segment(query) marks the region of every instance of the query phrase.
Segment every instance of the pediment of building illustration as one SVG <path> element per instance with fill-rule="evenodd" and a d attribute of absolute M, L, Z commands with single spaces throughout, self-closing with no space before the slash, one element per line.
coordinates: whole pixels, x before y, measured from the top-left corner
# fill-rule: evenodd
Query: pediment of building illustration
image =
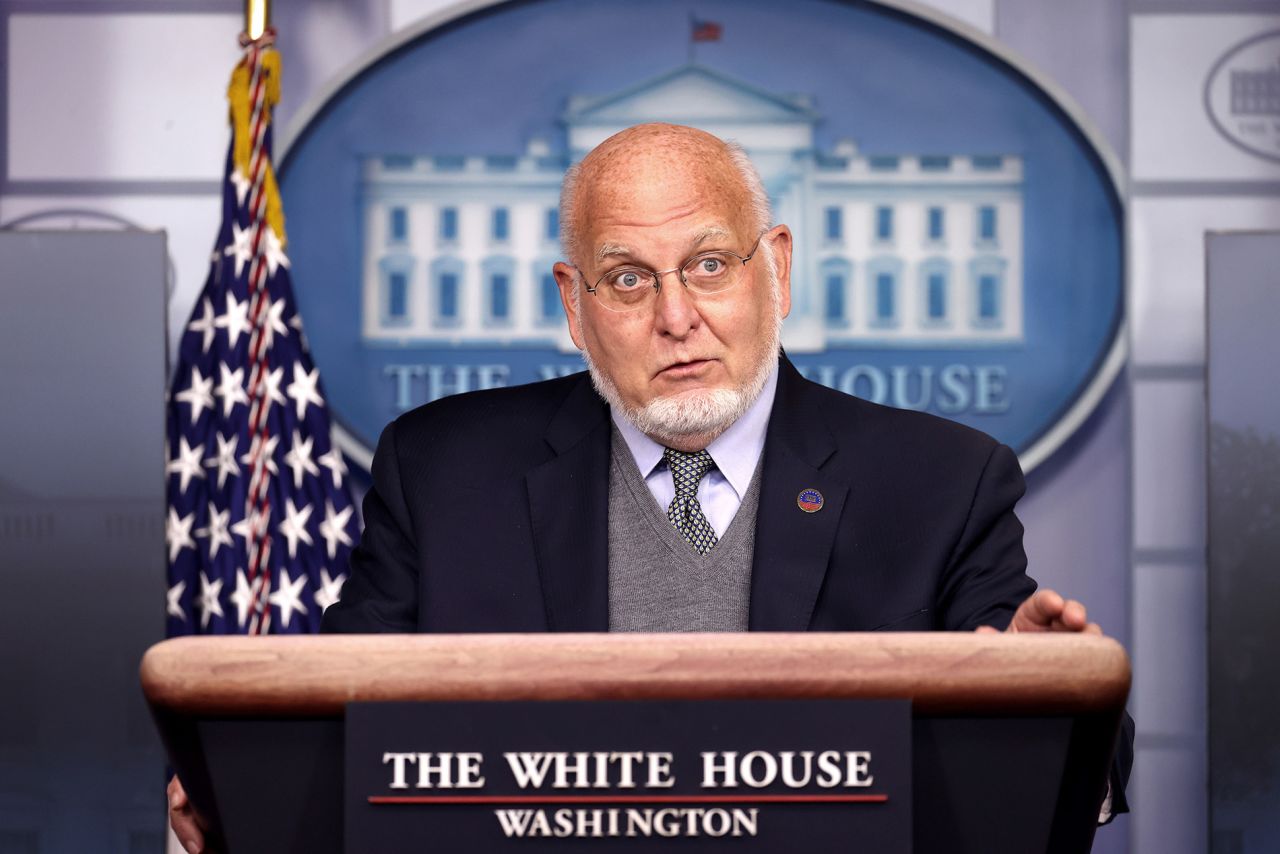
<path fill-rule="evenodd" d="M 806 96 L 773 93 L 701 65 L 688 64 L 636 84 L 621 91 L 599 96 L 573 96 L 563 117 L 569 126 L 585 124 L 618 124 L 623 126 L 648 121 L 667 121 L 698 126 L 716 122 L 736 122 L 788 124 L 815 122 L 818 117 Z"/>

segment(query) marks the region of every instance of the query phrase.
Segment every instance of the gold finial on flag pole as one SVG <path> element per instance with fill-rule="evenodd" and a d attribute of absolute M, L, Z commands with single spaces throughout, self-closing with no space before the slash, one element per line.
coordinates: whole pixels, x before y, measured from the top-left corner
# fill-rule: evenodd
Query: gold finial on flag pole
<path fill-rule="evenodd" d="M 245 0 L 245 31 L 251 41 L 261 38 L 270 23 L 270 0 Z"/>

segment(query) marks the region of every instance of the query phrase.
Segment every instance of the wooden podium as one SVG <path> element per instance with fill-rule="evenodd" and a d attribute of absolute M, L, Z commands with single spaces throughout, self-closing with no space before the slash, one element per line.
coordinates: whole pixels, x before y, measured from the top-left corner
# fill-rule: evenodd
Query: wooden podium
<path fill-rule="evenodd" d="M 355 701 L 905 698 L 911 699 L 914 852 L 1088 852 L 1131 678 L 1124 648 L 1110 638 L 1076 635 L 739 633 L 735 634 L 420 635 L 180 638 L 153 646 L 142 659 L 141 683 L 172 761 L 197 808 L 214 823 L 214 835 L 225 852 L 339 852 L 343 837 L 343 728 L 346 703 Z"/>

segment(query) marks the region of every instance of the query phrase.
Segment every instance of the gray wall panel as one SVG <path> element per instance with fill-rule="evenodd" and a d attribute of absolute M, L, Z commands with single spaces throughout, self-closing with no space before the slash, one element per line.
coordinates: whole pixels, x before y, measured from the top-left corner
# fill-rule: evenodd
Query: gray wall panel
<path fill-rule="evenodd" d="M 149 725 L 135 674 L 143 650 L 162 636 L 164 590 L 163 451 L 165 238 L 162 233 L 120 232 L 44 233 L 0 232 L 0 275 L 11 304 L 0 314 L 0 395 L 5 405 L 0 424 L 0 556 L 0 620 L 6 639 L 0 674 L 7 700 L 0 705 L 0 849 L 34 840 L 40 852 L 129 851 L 133 841 L 159 849 L 164 759 Z"/>

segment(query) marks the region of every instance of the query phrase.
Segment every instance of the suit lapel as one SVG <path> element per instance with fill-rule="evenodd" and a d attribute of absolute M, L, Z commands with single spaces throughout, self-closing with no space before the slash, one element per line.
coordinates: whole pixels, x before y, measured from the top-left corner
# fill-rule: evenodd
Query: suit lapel
<path fill-rule="evenodd" d="M 749 629 L 765 631 L 806 631 L 824 579 L 849 488 L 848 478 L 824 467 L 837 447 L 824 415 L 804 380 L 784 356 L 780 364 L 778 388 L 766 436 L 753 562 Z M 822 507 L 815 512 L 805 512 L 798 504 L 800 493 L 811 488 L 822 494 Z"/>
<path fill-rule="evenodd" d="M 526 473 L 532 536 L 550 631 L 608 631 L 608 491 L 610 434 L 608 412 L 584 374 L 549 425 L 545 437 L 555 457 Z"/>

